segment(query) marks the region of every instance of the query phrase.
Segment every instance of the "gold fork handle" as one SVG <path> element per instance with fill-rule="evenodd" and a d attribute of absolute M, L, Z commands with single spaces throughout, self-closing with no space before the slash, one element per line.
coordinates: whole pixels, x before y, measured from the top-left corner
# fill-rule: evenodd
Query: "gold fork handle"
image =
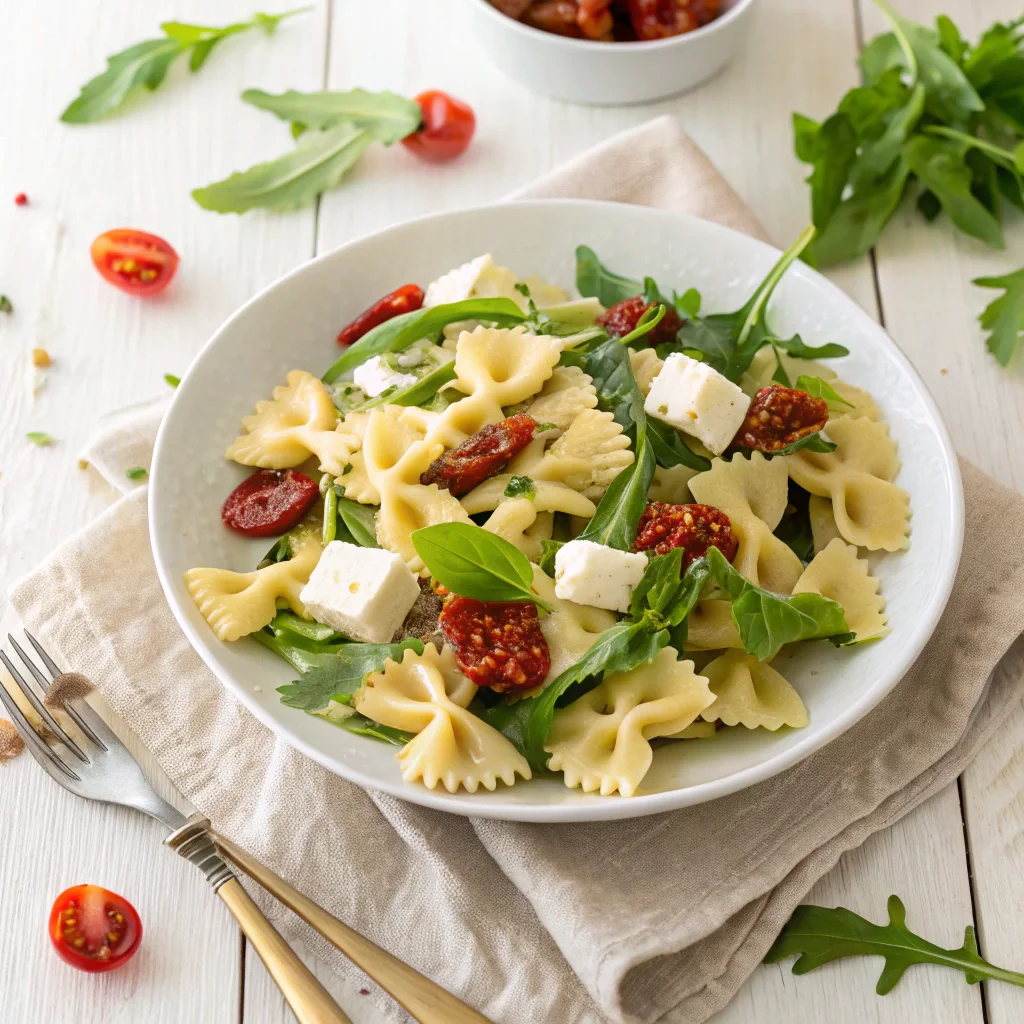
<path fill-rule="evenodd" d="M 493 1024 L 488 1019 L 432 981 L 346 925 L 280 878 L 264 865 L 220 835 L 215 835 L 216 843 L 228 859 L 275 896 L 343 953 L 386 991 L 421 1024 Z"/>
<path fill-rule="evenodd" d="M 217 893 L 231 912 L 270 973 L 300 1024 L 351 1024 L 351 1020 L 266 918 L 237 879 L 233 878 L 220 886 Z"/>

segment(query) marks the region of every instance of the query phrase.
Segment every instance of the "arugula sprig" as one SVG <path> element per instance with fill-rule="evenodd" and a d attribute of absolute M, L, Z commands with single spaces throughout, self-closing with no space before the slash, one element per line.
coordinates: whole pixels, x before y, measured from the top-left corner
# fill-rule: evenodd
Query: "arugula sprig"
<path fill-rule="evenodd" d="M 216 46 L 231 36 L 259 27 L 271 35 L 282 20 L 312 9 L 308 6 L 275 15 L 257 13 L 250 20 L 219 27 L 198 25 L 171 21 L 162 24 L 163 37 L 141 42 L 109 57 L 107 70 L 87 82 L 81 89 L 80 94 L 62 113 L 61 120 L 67 123 L 81 124 L 95 122 L 117 111 L 132 95 L 143 89 L 153 91 L 163 82 L 172 63 L 181 56 L 189 52 L 189 67 L 193 73 L 200 70 Z"/>
<path fill-rule="evenodd" d="M 884 958 L 884 967 L 876 985 L 877 995 L 884 995 L 891 991 L 909 967 L 916 964 L 932 964 L 962 971 L 968 984 L 975 984 L 984 979 L 997 980 L 1024 987 L 1024 974 L 996 967 L 981 957 L 973 927 L 966 926 L 963 946 L 952 950 L 941 947 L 912 932 L 906 925 L 906 909 L 898 896 L 890 895 L 888 902 L 889 923 L 880 926 L 844 908 L 827 908 L 807 905 L 798 907 L 765 957 L 765 963 L 775 963 L 791 956 L 798 957 L 792 969 L 794 975 L 802 975 L 829 962 L 855 956 L 880 956 Z"/>

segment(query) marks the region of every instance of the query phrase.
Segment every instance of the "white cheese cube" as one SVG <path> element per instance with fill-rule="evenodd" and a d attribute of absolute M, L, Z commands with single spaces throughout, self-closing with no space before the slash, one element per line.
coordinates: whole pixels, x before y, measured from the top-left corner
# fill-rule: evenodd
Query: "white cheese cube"
<path fill-rule="evenodd" d="M 428 307 L 462 301 L 472 297 L 478 281 L 487 269 L 493 265 L 492 255 L 484 254 L 450 271 L 428 285 L 422 306 Z"/>
<path fill-rule="evenodd" d="M 375 397 L 393 386 L 402 387 L 415 383 L 418 378 L 412 374 L 405 374 L 394 370 L 383 361 L 381 356 L 374 356 L 356 368 L 353 373 L 353 382 L 358 387 L 369 397 Z"/>
<path fill-rule="evenodd" d="M 744 420 L 750 400 L 737 385 L 706 364 L 681 353 L 673 353 L 667 357 L 661 370 L 655 378 L 644 404 L 647 414 L 668 424 L 699 440 L 714 454 L 721 454 L 730 444 Z"/>
<path fill-rule="evenodd" d="M 379 548 L 369 548 L 333 540 L 326 548 L 300 596 L 307 612 L 316 620 L 355 640 L 377 643 L 389 642 L 419 596 L 420 590 L 417 580 L 399 555 Z"/>
<path fill-rule="evenodd" d="M 567 543 L 557 552 L 555 564 L 555 592 L 557 597 L 579 604 L 623 612 L 628 611 L 633 590 L 643 576 L 648 560 L 646 554 L 621 551 L 588 540 L 574 540 Z"/>

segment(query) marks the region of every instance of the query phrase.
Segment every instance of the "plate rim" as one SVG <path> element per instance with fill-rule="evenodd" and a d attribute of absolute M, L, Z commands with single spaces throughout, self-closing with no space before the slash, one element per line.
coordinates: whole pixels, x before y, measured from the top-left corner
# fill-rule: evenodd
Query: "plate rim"
<path fill-rule="evenodd" d="M 958 460 L 945 422 L 926 383 L 895 341 L 855 300 L 821 273 L 798 261 L 789 270 L 868 321 L 895 358 L 916 382 L 939 442 L 946 472 L 943 481 L 950 509 L 951 543 L 929 608 L 923 614 L 916 642 L 901 650 L 902 667 L 888 683 L 864 692 L 824 728 L 763 761 L 723 777 L 687 787 L 625 797 L 601 798 L 575 790 L 579 797 L 577 804 L 489 804 L 486 791 L 470 795 L 434 790 L 399 780 L 397 784 L 364 774 L 362 770 L 333 759 L 297 734 L 214 661 L 211 640 L 194 627 L 162 552 L 160 494 L 164 477 L 163 458 L 176 408 L 189 381 L 239 318 L 273 291 L 317 265 L 373 239 L 401 233 L 411 225 L 475 215 L 503 207 L 584 207 L 598 215 L 608 207 L 677 222 L 681 228 L 694 224 L 741 238 L 747 244 L 777 258 L 782 252 L 773 245 L 730 227 L 690 214 L 627 203 L 573 198 L 508 200 L 423 215 L 360 236 L 304 262 L 262 288 L 221 323 L 192 360 L 162 419 L 154 446 L 148 497 L 148 526 L 153 557 L 164 596 L 189 643 L 223 686 L 273 734 L 333 773 L 369 790 L 383 792 L 417 805 L 469 817 L 553 824 L 624 819 L 668 812 L 727 796 L 778 775 L 852 728 L 886 697 L 906 675 L 933 635 L 948 602 L 960 563 L 964 533 L 964 496 Z"/>

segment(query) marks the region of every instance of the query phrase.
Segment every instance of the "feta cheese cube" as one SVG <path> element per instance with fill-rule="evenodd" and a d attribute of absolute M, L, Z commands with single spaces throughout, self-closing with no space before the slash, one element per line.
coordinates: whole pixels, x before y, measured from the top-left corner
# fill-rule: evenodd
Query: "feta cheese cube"
<path fill-rule="evenodd" d="M 389 642 L 421 593 L 418 582 L 399 555 L 379 548 L 368 548 L 340 541 L 331 541 L 299 596 L 307 612 L 316 620 L 355 640 L 377 643 Z"/>
<path fill-rule="evenodd" d="M 422 306 L 428 307 L 462 301 L 472 297 L 477 283 L 486 270 L 494 264 L 491 255 L 484 254 L 450 271 L 428 285 Z"/>
<path fill-rule="evenodd" d="M 555 592 L 557 597 L 580 604 L 622 612 L 628 611 L 633 590 L 643 576 L 648 560 L 646 554 L 621 551 L 588 540 L 574 540 L 567 543 L 557 552 L 555 564 Z"/>
<path fill-rule="evenodd" d="M 647 414 L 665 422 L 702 442 L 713 454 L 721 454 L 730 444 L 743 422 L 751 401 L 737 385 L 706 364 L 681 353 L 673 353 L 667 357 L 663 367 L 654 380 L 644 405 Z"/>
<path fill-rule="evenodd" d="M 374 356 L 356 368 L 353 373 L 353 382 L 369 397 L 375 397 L 393 386 L 404 387 L 415 383 L 418 378 L 412 374 L 405 374 L 394 370 L 384 362 L 381 356 Z"/>

